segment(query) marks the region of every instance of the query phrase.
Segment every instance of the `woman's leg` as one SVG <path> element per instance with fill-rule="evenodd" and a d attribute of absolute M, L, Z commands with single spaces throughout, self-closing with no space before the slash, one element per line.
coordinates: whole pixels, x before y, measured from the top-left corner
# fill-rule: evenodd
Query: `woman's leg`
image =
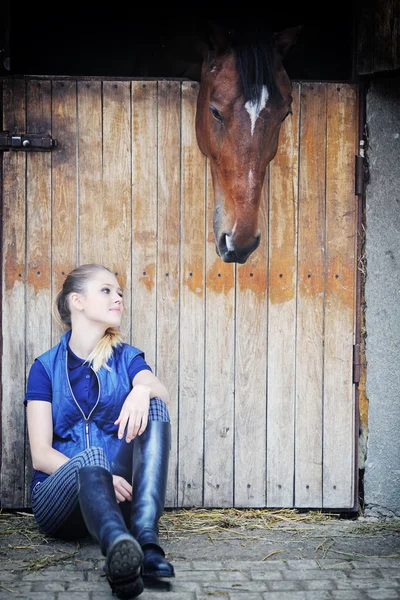
<path fill-rule="evenodd" d="M 32 496 L 32 508 L 39 526 L 48 534 L 55 535 L 66 530 L 68 525 L 76 529 L 68 534 L 69 540 L 78 534 L 82 525 L 81 517 L 88 531 L 99 544 L 103 555 L 106 557 L 105 570 L 108 581 L 114 593 L 120 598 L 134 598 L 143 592 L 143 584 L 140 574 L 143 558 L 143 553 L 139 544 L 130 533 L 121 514 L 116 498 L 110 465 L 102 448 L 91 448 L 75 456 L 43 482 L 34 488 Z"/>
<path fill-rule="evenodd" d="M 86 536 L 88 532 L 83 519 L 78 500 L 78 471 L 85 466 L 98 466 L 110 471 L 110 464 L 102 448 L 90 448 L 78 454 L 58 469 L 44 481 L 36 485 L 31 496 L 31 501 L 33 513 L 39 526 L 46 534 L 57 537 L 65 537 L 69 539 L 78 539 Z"/>
<path fill-rule="evenodd" d="M 78 475 L 78 488 L 79 502 L 86 525 L 93 538 L 99 542 L 102 553 L 106 558 L 105 567 L 106 576 L 113 591 L 119 598 L 133 598 L 141 594 L 144 588 L 141 573 L 143 553 L 139 544 L 131 534 L 126 526 L 117 502 L 111 473 L 102 467 L 96 466 L 85 466 L 80 469 Z"/>
<path fill-rule="evenodd" d="M 128 482 L 132 482 L 132 472 L 133 442 L 134 441 L 127 443 L 123 437 L 117 454 L 111 465 L 111 470 L 114 475 L 118 475 L 124 477 Z M 165 401 L 157 397 L 151 399 L 150 402 L 148 421 L 161 421 L 169 423 L 170 421 L 169 413 Z M 127 504 L 125 501 L 123 505 Z"/>
<path fill-rule="evenodd" d="M 133 441 L 132 474 L 132 498 L 131 531 L 141 546 L 144 554 L 143 567 L 143 575 L 150 577 L 174 577 L 174 568 L 165 558 L 165 554 L 159 542 L 158 535 L 158 522 L 164 510 L 171 439 L 171 427 L 167 408 L 164 402 L 158 398 L 151 408 L 152 419 L 150 418 L 146 429 L 141 436 L 137 436 Z"/>

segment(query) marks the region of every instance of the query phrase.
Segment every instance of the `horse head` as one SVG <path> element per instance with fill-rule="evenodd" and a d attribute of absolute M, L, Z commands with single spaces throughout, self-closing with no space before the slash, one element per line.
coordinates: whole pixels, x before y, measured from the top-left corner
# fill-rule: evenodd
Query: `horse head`
<path fill-rule="evenodd" d="M 213 182 L 214 196 L 213 227 L 217 253 L 224 262 L 244 263 L 259 244 L 258 214 L 262 188 L 267 166 L 277 152 L 279 132 L 283 121 L 291 112 L 291 83 L 282 63 L 283 57 L 297 39 L 301 27 L 291 28 L 262 38 L 241 36 L 214 25 L 212 33 L 203 43 L 202 52 L 203 60 L 196 116 L 196 137 L 201 152 L 209 159 Z"/>

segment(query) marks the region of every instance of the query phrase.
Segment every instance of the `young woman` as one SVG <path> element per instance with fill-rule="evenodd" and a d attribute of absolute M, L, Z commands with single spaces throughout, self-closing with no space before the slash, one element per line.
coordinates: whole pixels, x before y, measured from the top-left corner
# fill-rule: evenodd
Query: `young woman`
<path fill-rule="evenodd" d="M 101 265 L 85 264 L 69 273 L 55 301 L 55 314 L 68 330 L 57 345 L 37 358 L 31 367 L 25 399 L 27 407 L 28 428 L 33 467 L 31 502 L 33 513 L 41 529 L 49 535 L 69 539 L 78 539 L 90 533 L 99 543 L 102 553 L 106 557 L 105 572 L 113 592 L 120 598 L 134 598 L 143 591 L 142 575 L 153 577 L 174 577 L 174 568 L 166 559 L 158 538 L 158 521 L 164 509 L 170 446 L 169 397 L 166 388 L 152 372 L 138 348 L 122 342 L 119 331 L 123 307 L 123 295 L 114 273 Z"/>

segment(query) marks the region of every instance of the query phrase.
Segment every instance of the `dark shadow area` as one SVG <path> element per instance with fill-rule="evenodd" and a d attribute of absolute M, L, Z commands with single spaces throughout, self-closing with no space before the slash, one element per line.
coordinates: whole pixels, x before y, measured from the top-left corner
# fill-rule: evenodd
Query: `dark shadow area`
<path fill-rule="evenodd" d="M 202 58 L 197 45 L 210 19 L 236 31 L 244 27 L 253 32 L 264 27 L 277 31 L 299 25 L 303 27 L 298 43 L 286 58 L 286 68 L 291 79 L 332 80 L 351 80 L 353 76 L 354 16 L 352 2 L 339 1 L 317 11 L 312 4 L 290 2 L 274 7 L 266 3 L 262 7 L 240 6 L 233 8 L 233 4 L 221 2 L 215 5 L 197 7 L 187 4 L 140 5 L 116 2 L 101 9 L 99 4 L 74 1 L 57 6 L 50 2 L 26 3 L 22 10 L 19 3 L 10 2 L 10 71 L 10 75 L 61 75 L 84 76 L 153 77 L 181 77 L 197 79 Z"/>

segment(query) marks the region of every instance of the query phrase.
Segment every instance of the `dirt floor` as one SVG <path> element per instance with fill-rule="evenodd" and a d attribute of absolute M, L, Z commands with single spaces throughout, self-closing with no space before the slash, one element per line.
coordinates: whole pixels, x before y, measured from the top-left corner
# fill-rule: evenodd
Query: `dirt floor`
<path fill-rule="evenodd" d="M 347 519 L 316 512 L 299 513 L 293 510 L 235 510 L 211 510 L 195 509 L 189 510 L 166 511 L 160 521 L 160 536 L 164 548 L 170 560 L 195 560 L 206 561 L 229 560 L 269 561 L 276 560 L 311 559 L 360 560 L 372 557 L 400 558 L 400 518 L 381 520 L 376 518 L 362 517 Z M 31 514 L 20 512 L 1 512 L 0 517 L 0 561 L 32 572 L 62 562 L 98 556 L 99 552 L 98 546 L 89 538 L 76 542 L 65 542 L 44 536 L 39 530 Z"/>

